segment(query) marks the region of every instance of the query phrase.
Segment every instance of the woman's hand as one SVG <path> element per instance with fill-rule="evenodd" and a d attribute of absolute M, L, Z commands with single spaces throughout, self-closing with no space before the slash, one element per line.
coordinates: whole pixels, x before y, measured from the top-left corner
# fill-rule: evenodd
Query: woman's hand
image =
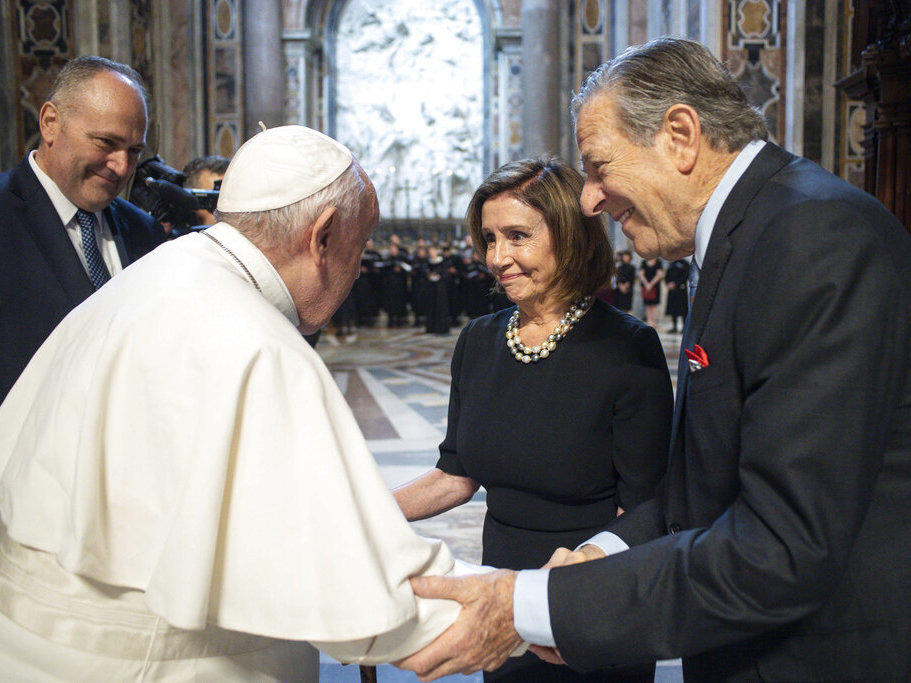
<path fill-rule="evenodd" d="M 573 551 L 566 548 L 558 548 L 553 554 L 546 564 L 541 569 L 547 569 L 575 564 L 605 557 L 604 552 L 595 545 L 587 544 L 582 546 L 579 550 Z"/>

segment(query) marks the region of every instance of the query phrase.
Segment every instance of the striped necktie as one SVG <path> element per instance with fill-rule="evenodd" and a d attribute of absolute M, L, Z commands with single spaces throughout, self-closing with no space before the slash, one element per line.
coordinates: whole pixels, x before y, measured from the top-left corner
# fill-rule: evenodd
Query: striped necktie
<path fill-rule="evenodd" d="M 99 250 L 95 233 L 96 218 L 94 214 L 77 208 L 75 219 L 80 227 L 83 250 L 90 278 L 96 290 L 108 281 L 111 277 Z"/>
<path fill-rule="evenodd" d="M 690 307 L 692 306 L 698 284 L 700 270 L 695 260 L 694 256 L 690 263 L 689 271 L 687 281 L 688 298 Z"/>

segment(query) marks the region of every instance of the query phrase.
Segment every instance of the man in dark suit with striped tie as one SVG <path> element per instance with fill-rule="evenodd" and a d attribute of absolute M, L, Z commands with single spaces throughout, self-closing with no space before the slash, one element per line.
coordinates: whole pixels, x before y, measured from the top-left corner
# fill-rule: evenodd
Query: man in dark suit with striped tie
<path fill-rule="evenodd" d="M 41 145 L 8 173 L 0 174 L 0 349 L 0 401 L 4 398 L 34 353 L 65 315 L 123 268 L 165 240 L 163 232 L 153 226 L 152 217 L 117 196 L 132 175 L 144 146 L 147 123 L 146 92 L 139 75 L 131 67 L 98 57 L 78 57 L 64 66 L 39 114 Z"/>

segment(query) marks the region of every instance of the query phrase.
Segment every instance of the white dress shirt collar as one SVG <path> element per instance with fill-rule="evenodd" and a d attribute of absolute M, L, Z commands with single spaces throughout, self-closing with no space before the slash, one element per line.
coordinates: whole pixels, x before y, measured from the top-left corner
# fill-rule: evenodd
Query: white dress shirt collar
<path fill-rule="evenodd" d="M 234 227 L 222 221 L 205 230 L 229 251 L 228 259 L 248 280 L 247 275 L 236 261 L 229 256 L 233 254 L 243 265 L 259 286 L 262 293 L 270 303 L 275 306 L 296 328 L 300 323 L 295 304 L 286 285 L 272 264 L 260 250 Z"/>
<path fill-rule="evenodd" d="M 710 197 L 697 223 L 695 235 L 695 247 L 694 258 L 698 267 L 702 267 L 707 249 L 716 220 L 724 203 L 735 185 L 767 142 L 760 140 L 754 140 L 747 144 L 740 152 L 726 171 Z"/>
<path fill-rule="evenodd" d="M 79 207 L 72 203 L 62 192 L 56 182 L 41 169 L 35 159 L 35 152 L 34 150 L 27 155 L 29 163 L 39 182 L 47 194 L 52 204 L 60 217 L 63 225 L 69 224 L 73 219 Z M 97 219 L 100 219 L 99 212 L 95 214 Z"/>

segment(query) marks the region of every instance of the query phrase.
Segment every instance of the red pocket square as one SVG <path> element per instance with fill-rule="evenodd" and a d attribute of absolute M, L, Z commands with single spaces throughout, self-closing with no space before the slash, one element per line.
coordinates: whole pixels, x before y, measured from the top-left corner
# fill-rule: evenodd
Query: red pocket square
<path fill-rule="evenodd" d="M 709 366 L 709 359 L 707 354 L 703 348 L 700 345 L 696 344 L 693 350 L 685 349 L 685 354 L 691 371 L 701 370 Z"/>

